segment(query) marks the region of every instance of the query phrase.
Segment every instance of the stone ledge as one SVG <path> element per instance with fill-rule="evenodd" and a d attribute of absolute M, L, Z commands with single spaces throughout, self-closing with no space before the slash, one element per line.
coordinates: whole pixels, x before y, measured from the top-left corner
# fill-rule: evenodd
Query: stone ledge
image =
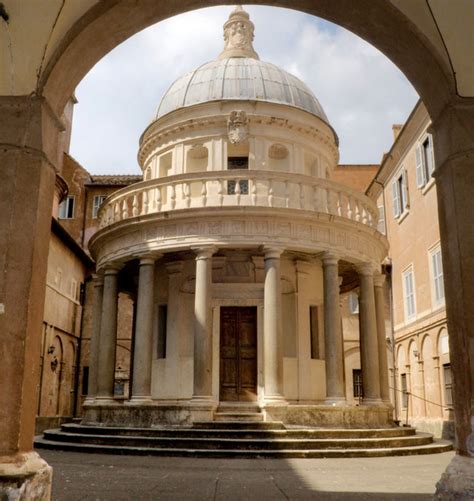
<path fill-rule="evenodd" d="M 469 457 L 456 455 L 448 466 L 446 470 L 442 475 L 440 480 L 436 485 L 436 492 L 434 498 L 436 500 L 461 500 L 466 501 L 474 499 L 474 457 Z"/>
<path fill-rule="evenodd" d="M 6 501 L 48 501 L 51 497 L 52 469 L 36 452 L 32 452 L 17 455 L 13 458 L 9 457 L 0 458 L 0 499 Z"/>

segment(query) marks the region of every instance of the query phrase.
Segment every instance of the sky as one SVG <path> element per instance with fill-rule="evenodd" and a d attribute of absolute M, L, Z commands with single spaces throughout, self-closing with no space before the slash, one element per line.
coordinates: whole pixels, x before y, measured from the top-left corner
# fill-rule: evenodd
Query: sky
<path fill-rule="evenodd" d="M 261 60 L 273 63 L 298 77 L 308 85 L 317 97 L 339 137 L 340 145 L 340 163 L 379 163 L 384 152 L 388 151 L 393 141 L 392 125 L 404 123 L 418 99 L 417 93 L 397 67 L 375 48 L 345 29 L 316 17 L 292 10 L 260 6 L 244 6 L 255 25 L 254 47 Z M 71 153 L 91 174 L 141 174 L 137 158 L 139 136 L 152 120 L 162 96 L 174 80 L 204 63 L 216 59 L 223 47 L 223 25 L 232 9 L 228 6 L 195 10 L 161 22 L 133 36 L 117 47 L 96 64 L 77 87 L 71 146 Z"/>

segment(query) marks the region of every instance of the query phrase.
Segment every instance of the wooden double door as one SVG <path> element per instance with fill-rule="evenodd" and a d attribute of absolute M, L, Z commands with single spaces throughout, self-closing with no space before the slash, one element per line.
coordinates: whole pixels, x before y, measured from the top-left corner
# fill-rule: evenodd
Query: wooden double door
<path fill-rule="evenodd" d="M 220 401 L 255 401 L 257 397 L 257 307 L 221 307 L 220 312 Z"/>

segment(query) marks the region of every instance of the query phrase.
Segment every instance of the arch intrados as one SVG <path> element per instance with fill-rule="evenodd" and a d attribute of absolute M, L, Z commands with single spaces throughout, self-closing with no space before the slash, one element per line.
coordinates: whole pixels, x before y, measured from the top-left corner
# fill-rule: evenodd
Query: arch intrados
<path fill-rule="evenodd" d="M 309 2 L 305 0 L 280 0 L 276 2 L 262 0 L 258 2 L 250 1 L 246 3 L 277 6 L 301 11 L 325 19 L 341 26 L 358 35 L 386 55 L 404 74 L 420 95 L 431 116 L 436 116 L 447 103 L 455 88 L 452 76 L 440 60 L 429 42 L 401 12 L 386 0 L 346 0 Z M 67 101 L 79 83 L 94 65 L 116 46 L 138 32 L 164 19 L 199 8 L 223 5 L 234 5 L 233 1 L 193 0 L 178 0 L 174 2 L 155 2 L 148 0 L 134 0 L 133 5 L 127 0 L 114 0 L 110 2 L 100 2 L 93 7 L 74 24 L 63 39 L 47 66 L 38 84 L 38 93 L 44 95 L 55 112 L 60 116 Z"/>

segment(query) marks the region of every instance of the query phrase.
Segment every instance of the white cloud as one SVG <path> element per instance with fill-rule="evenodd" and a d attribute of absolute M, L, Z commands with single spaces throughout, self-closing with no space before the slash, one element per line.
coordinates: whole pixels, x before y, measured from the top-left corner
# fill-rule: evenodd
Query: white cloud
<path fill-rule="evenodd" d="M 340 138 L 341 163 L 376 163 L 390 146 L 392 140 L 391 125 L 405 120 L 417 100 L 417 95 L 400 71 L 381 53 L 359 38 L 345 30 L 315 17 L 291 10 L 257 6 L 247 8 L 256 27 L 255 47 L 261 58 L 283 67 L 303 80 L 316 94 Z M 97 64 L 79 85 L 76 93 L 80 103 L 76 106 L 71 153 L 92 173 L 140 173 L 136 158 L 139 136 L 151 120 L 163 93 L 176 78 L 206 62 L 215 59 L 222 49 L 222 26 L 230 11 L 229 7 L 217 7 L 190 12 L 165 21 L 147 29 L 123 43 Z"/>

